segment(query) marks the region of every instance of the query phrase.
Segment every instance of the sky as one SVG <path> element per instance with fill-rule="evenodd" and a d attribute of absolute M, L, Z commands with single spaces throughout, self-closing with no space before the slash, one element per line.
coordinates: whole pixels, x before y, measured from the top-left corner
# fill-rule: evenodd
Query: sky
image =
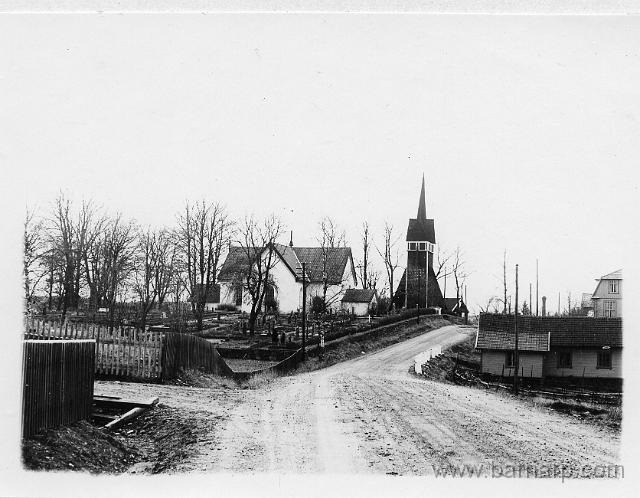
<path fill-rule="evenodd" d="M 279 215 L 299 246 L 316 244 L 319 220 L 327 215 L 343 228 L 357 261 L 361 256 L 360 229 L 366 219 L 375 242 L 381 245 L 384 222 L 392 224 L 403 248 L 408 218 L 416 216 L 422 174 L 427 188 L 427 216 L 435 219 L 437 243 L 447 252 L 460 245 L 466 265 L 468 302 L 473 312 L 501 291 L 503 251 L 507 252 L 509 288 L 513 289 L 514 265 L 519 263 L 521 298 L 528 300 L 529 282 L 535 283 L 536 258 L 539 262 L 540 294 L 548 296 L 548 309 L 555 313 L 560 292 L 564 309 L 568 291 L 576 298 L 595 289 L 595 278 L 621 268 L 634 236 L 626 218 L 636 211 L 635 167 L 638 163 L 640 128 L 640 31 L 636 17 L 473 16 L 292 14 L 150 15 L 117 15 L 11 16 L 0 20 L 0 45 L 13 47 L 0 53 L 1 120 L 0 161 L 6 178 L 2 194 L 13 199 L 12 218 L 20 220 L 27 205 L 45 213 L 60 190 L 77 201 L 90 198 L 112 213 L 120 212 L 144 225 L 171 226 L 186 200 L 204 199 L 225 204 L 233 217 Z M 374 263 L 384 272 L 374 249 Z"/>

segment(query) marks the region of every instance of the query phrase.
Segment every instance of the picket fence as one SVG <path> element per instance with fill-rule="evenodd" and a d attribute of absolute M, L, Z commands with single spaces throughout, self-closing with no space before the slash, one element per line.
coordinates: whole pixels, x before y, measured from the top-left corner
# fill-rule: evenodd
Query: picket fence
<path fill-rule="evenodd" d="M 113 377 L 154 380 L 162 378 L 162 356 L 163 336 L 162 332 L 144 332 L 133 327 L 115 327 L 111 329 L 107 326 L 84 323 L 77 323 L 48 321 L 32 318 L 27 318 L 25 326 L 25 340 L 66 340 L 91 339 L 95 340 L 95 374 Z"/>

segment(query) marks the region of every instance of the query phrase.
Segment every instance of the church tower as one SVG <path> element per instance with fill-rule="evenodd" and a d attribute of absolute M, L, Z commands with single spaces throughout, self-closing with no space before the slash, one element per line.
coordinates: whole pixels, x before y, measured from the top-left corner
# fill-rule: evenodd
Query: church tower
<path fill-rule="evenodd" d="M 404 294 L 404 307 L 409 308 L 435 306 L 440 306 L 439 300 L 442 299 L 438 284 L 433 271 L 433 258 L 436 240 L 433 219 L 427 219 L 426 212 L 425 183 L 423 175 L 417 215 L 415 219 L 409 219 L 406 239 L 407 245 L 407 260 L 404 278 L 405 283 Z M 436 285 L 437 289 L 429 287 Z"/>

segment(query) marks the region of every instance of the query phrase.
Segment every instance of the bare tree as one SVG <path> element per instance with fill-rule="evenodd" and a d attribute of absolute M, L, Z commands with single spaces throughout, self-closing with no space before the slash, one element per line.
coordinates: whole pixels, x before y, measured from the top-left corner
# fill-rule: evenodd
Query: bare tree
<path fill-rule="evenodd" d="M 452 256 L 452 269 L 451 271 L 454 277 L 456 288 L 456 298 L 459 299 L 462 295 L 461 291 L 462 287 L 468 276 L 465 265 L 464 256 L 460 246 L 457 246 Z"/>
<path fill-rule="evenodd" d="M 394 296 L 394 274 L 399 265 L 399 252 L 396 245 L 400 237 L 394 237 L 393 230 L 393 226 L 387 222 L 385 222 L 384 237 L 384 250 L 382 251 L 377 246 L 376 248 L 384 263 L 385 268 L 389 285 L 389 311 L 391 310 Z"/>
<path fill-rule="evenodd" d="M 44 249 L 45 245 L 45 240 L 44 225 L 42 220 L 36 217 L 36 213 L 27 209 L 24 225 L 23 269 L 25 300 L 28 309 L 33 298 L 35 291 L 41 280 L 47 272 L 46 266 L 42 264 L 45 253 Z"/>
<path fill-rule="evenodd" d="M 368 288 L 369 282 L 369 254 L 370 250 L 369 231 L 369 226 L 367 221 L 364 221 L 361 236 L 363 255 L 362 259 L 358 266 L 357 265 L 360 275 L 360 279 L 363 289 Z"/>
<path fill-rule="evenodd" d="M 115 218 L 109 220 L 104 228 L 106 234 L 104 242 L 104 271 L 107 276 L 105 303 L 109 309 L 109 324 L 112 329 L 114 325 L 115 309 L 118 298 L 122 295 L 124 284 L 130 276 L 133 269 L 133 257 L 136 249 L 135 224 L 131 221 L 125 222 L 119 213 Z"/>
<path fill-rule="evenodd" d="M 173 287 L 175 279 L 179 274 L 179 259 L 177 247 L 174 239 L 169 231 L 163 229 L 156 233 L 156 252 L 157 262 L 154 277 L 154 284 L 157 291 L 157 296 L 158 306 L 162 307 L 167 296 Z"/>
<path fill-rule="evenodd" d="M 265 219 L 262 223 L 258 223 L 253 216 L 246 217 L 239 233 L 239 243 L 243 251 L 246 266 L 244 274 L 241 276 L 243 289 L 247 291 L 248 299 L 251 305 L 248 323 L 250 334 L 254 334 L 257 317 L 262 308 L 263 301 L 269 288 L 275 286 L 271 272 L 277 262 L 275 251 L 275 242 L 283 231 L 283 226 L 280 220 L 274 214 Z"/>
<path fill-rule="evenodd" d="M 218 203 L 207 203 L 203 200 L 192 204 L 187 202 L 183 213 L 178 215 L 178 227 L 175 234 L 186 277 L 185 286 L 191 302 L 192 312 L 196 319 L 198 330 L 202 330 L 204 313 L 207 299 L 214 286 L 223 249 L 227 246 L 231 236 L 232 224 L 224 207 Z"/>
<path fill-rule="evenodd" d="M 503 261 L 503 284 L 504 298 L 503 303 L 504 307 L 503 308 L 503 313 L 506 314 L 507 312 L 507 285 L 506 264 L 506 249 L 504 250 Z"/>
<path fill-rule="evenodd" d="M 493 312 L 497 314 L 498 310 L 497 306 L 501 301 L 499 297 L 495 296 L 491 296 L 487 301 L 485 305 L 478 305 L 478 309 L 479 308 L 481 312 L 486 313 Z"/>
<path fill-rule="evenodd" d="M 140 327 L 143 332 L 146 327 L 147 316 L 155 303 L 158 296 L 158 289 L 156 285 L 156 274 L 158 270 L 159 259 L 158 256 L 158 234 L 151 231 L 151 228 L 144 231 L 140 231 L 137 235 L 137 247 L 134 262 L 134 272 L 133 287 L 139 301 L 140 317 Z"/>
<path fill-rule="evenodd" d="M 322 254 L 321 268 L 322 280 L 322 293 L 323 311 L 325 311 L 336 301 L 340 294 L 337 293 L 332 296 L 328 296 L 328 289 L 331 283 L 336 284 L 336 282 L 330 282 L 329 267 L 331 254 L 334 249 L 345 246 L 345 234 L 344 230 L 340 230 L 333 219 L 326 216 L 319 221 L 320 236 L 317 240 L 320 246 Z"/>

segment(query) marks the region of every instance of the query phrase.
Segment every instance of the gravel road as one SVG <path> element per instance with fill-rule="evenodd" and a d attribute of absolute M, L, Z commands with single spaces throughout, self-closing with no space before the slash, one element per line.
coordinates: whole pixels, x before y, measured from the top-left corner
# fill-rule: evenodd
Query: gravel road
<path fill-rule="evenodd" d="M 383 473 L 406 475 L 434 475 L 440 468 L 465 465 L 484 465 L 484 472 L 504 472 L 513 466 L 536 466 L 543 475 L 552 466 L 564 466 L 572 472 L 578 472 L 585 465 L 608 465 L 618 463 L 619 434 L 505 395 L 478 389 L 435 382 L 413 376 L 407 373 L 415 355 L 437 345 L 445 346 L 463 340 L 474 329 L 447 326 L 367 355 L 322 370 L 280 378 L 255 390 L 213 389 L 103 382 L 96 386 L 96 393 L 139 396 L 159 395 L 162 403 L 199 413 L 203 419 L 217 419 L 215 434 L 203 433 L 191 455 L 175 471 L 275 472 L 282 473 Z"/>

